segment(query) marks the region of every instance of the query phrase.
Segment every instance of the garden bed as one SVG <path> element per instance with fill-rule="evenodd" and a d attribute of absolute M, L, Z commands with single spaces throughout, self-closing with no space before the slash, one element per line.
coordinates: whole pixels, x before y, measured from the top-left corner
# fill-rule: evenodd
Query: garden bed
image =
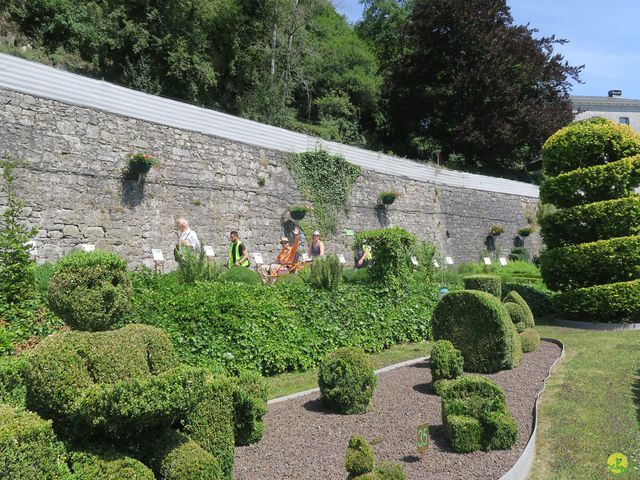
<path fill-rule="evenodd" d="M 544 340 L 537 351 L 526 354 L 518 369 L 486 375 L 504 388 L 509 409 L 518 423 L 520 433 L 514 449 L 506 451 L 478 452 L 459 454 L 453 452 L 444 438 L 441 417 L 441 399 L 432 392 L 430 385 L 431 377 L 427 361 L 383 373 L 379 377 L 372 411 L 366 414 L 349 416 L 333 414 L 321 407 L 318 392 L 271 405 L 265 419 L 266 430 L 262 442 L 236 450 L 235 480 L 304 479 L 344 479 L 347 475 L 343 464 L 349 438 L 352 434 L 364 435 L 371 443 L 378 461 L 387 460 L 402 463 L 409 479 L 467 479 L 472 478 L 497 479 L 507 472 L 520 456 L 533 430 L 533 410 L 536 397 L 551 366 L 561 353 L 560 347 Z M 431 446 L 422 459 L 416 455 L 416 427 L 425 421 L 430 424 Z"/>

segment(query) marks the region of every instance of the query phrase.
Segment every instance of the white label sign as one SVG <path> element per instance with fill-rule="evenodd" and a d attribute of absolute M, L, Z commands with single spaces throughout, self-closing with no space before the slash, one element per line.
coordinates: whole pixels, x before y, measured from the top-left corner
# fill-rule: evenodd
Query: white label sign
<path fill-rule="evenodd" d="M 346 264 L 346 260 L 343 254 L 337 254 L 337 258 L 338 258 L 340 264 Z"/>
<path fill-rule="evenodd" d="M 451 257 L 445 257 L 445 263 L 448 265 L 453 265 L 454 263 L 453 258 Z"/>
<path fill-rule="evenodd" d="M 157 262 L 164 262 L 164 260 L 165 260 L 161 249 L 151 249 L 152 256 L 154 261 Z"/>
<path fill-rule="evenodd" d="M 413 256 L 410 258 L 413 265 L 413 266 L 418 267 L 419 265 L 417 258 L 414 256 Z"/>
<path fill-rule="evenodd" d="M 435 268 L 439 268 L 439 262 L 438 264 L 437 260 L 433 260 L 433 264 Z"/>
<path fill-rule="evenodd" d="M 213 247 L 209 245 L 205 245 L 204 247 L 205 253 L 207 257 L 214 257 L 215 255 L 215 253 Z"/>
<path fill-rule="evenodd" d="M 29 247 L 29 251 L 30 255 L 34 257 L 37 256 L 37 249 L 36 242 L 32 240 L 33 241 L 29 241 L 23 244 L 24 246 Z"/>
<path fill-rule="evenodd" d="M 264 264 L 264 262 L 261 253 L 254 253 L 253 256 L 254 256 L 254 260 L 256 264 L 260 265 Z"/>
<path fill-rule="evenodd" d="M 80 246 L 82 251 L 87 252 L 94 252 L 95 250 L 95 245 L 91 244 L 81 244 Z"/>
<path fill-rule="evenodd" d="M 489 257 L 484 257 L 483 260 L 484 260 L 484 264 L 487 265 L 491 265 L 491 258 Z"/>
<path fill-rule="evenodd" d="M 501 266 L 507 266 L 507 259 L 504 257 L 500 257 L 499 260 Z"/>

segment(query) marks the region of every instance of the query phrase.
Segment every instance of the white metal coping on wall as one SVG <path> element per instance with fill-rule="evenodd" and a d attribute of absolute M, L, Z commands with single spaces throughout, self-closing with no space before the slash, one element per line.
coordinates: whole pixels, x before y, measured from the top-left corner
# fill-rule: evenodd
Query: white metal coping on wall
<path fill-rule="evenodd" d="M 464 188 L 538 198 L 539 190 L 537 186 L 522 182 L 443 169 L 410 160 L 327 141 L 301 133 L 297 133 L 181 102 L 140 92 L 103 81 L 85 77 L 9 55 L 0 54 L 0 87 L 31 95 L 165 125 L 210 135 L 271 150 L 298 153 L 322 147 L 331 153 L 342 155 L 350 162 L 372 171 L 419 181 Z"/>

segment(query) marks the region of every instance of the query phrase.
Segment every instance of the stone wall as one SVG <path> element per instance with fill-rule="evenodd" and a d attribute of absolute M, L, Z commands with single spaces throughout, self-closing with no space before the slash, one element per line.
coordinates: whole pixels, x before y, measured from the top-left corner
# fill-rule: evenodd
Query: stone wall
<path fill-rule="evenodd" d="M 40 228 L 36 239 L 40 261 L 52 261 L 85 242 L 123 255 L 133 268 L 142 263 L 152 266 L 150 248 L 161 248 L 168 258 L 176 240 L 174 219 L 183 215 L 206 243 L 214 246 L 218 257 L 226 257 L 229 231 L 236 229 L 251 252 L 261 252 L 267 261 L 277 253 L 277 239 L 292 228 L 287 207 L 303 200 L 285 165 L 284 154 L 201 134 L 0 89 L 0 150 L 26 161 L 24 167 L 17 170 L 17 192 L 25 202 L 28 222 Z M 537 204 L 534 198 L 437 185 L 363 170 L 336 235 L 325 240 L 327 250 L 344 254 L 350 262 L 351 237 L 344 235 L 344 228 L 359 230 L 398 225 L 412 231 L 418 238 L 435 241 L 443 252 L 459 261 L 478 260 L 490 225 L 502 224 L 506 231 L 497 241 L 498 248 L 505 254 L 512 248 L 516 229 L 527 225 L 525 213 Z M 153 168 L 142 183 L 124 179 L 125 156 L 132 152 L 149 152 L 159 159 L 160 165 Z M 386 190 L 397 190 L 402 196 L 384 211 L 375 207 L 378 193 Z M 540 237 L 535 233 L 526 243 L 533 253 L 540 248 Z M 172 268 L 172 258 L 167 259 L 167 268 Z M 0 196 L 0 209 L 7 199 Z"/>

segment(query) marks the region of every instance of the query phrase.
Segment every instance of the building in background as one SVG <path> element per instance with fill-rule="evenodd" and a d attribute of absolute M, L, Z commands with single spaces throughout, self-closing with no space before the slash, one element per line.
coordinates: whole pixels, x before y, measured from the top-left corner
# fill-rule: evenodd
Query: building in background
<path fill-rule="evenodd" d="M 637 132 L 640 133 L 640 100 L 620 98 L 615 96 L 571 96 L 575 120 L 581 120 L 593 117 L 603 117 L 619 123 L 628 125 Z"/>

